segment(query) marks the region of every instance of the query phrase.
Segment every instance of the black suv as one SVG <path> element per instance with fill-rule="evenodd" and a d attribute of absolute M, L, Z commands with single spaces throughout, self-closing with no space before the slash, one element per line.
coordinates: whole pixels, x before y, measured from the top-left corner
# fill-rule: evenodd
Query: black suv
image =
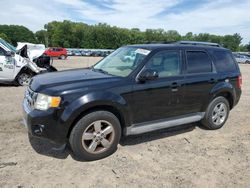
<path fill-rule="evenodd" d="M 64 71 L 39 75 L 33 78 L 26 92 L 23 104 L 24 114 L 24 119 L 30 135 L 48 139 L 57 143 L 68 143 L 74 154 L 79 158 L 86 160 L 95 160 L 103 158 L 115 152 L 121 136 L 140 134 L 156 130 L 200 121 L 207 129 L 219 129 L 225 124 L 230 111 L 240 100 L 242 79 L 239 68 L 230 50 L 221 47 L 213 43 L 189 42 L 182 41 L 169 44 L 147 44 L 126 46 L 120 48 L 90 68 Z M 136 54 L 128 58 L 129 54 Z"/>

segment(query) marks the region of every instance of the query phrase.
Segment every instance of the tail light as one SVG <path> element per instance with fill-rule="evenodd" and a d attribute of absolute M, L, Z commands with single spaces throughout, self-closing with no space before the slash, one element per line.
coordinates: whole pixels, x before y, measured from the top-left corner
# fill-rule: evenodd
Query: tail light
<path fill-rule="evenodd" d="M 237 87 L 240 88 L 242 87 L 242 76 L 241 75 L 237 77 Z"/>

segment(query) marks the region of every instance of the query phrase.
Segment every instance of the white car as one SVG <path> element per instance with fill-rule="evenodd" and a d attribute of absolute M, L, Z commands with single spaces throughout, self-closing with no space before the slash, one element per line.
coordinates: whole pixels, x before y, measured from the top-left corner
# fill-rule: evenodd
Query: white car
<path fill-rule="evenodd" d="M 245 55 L 238 53 L 233 53 L 235 58 L 238 63 L 250 64 L 250 57 L 249 57 L 246 55 Z"/>
<path fill-rule="evenodd" d="M 45 50 L 45 46 L 43 45 L 39 45 L 28 43 L 18 43 L 18 44 L 17 48 L 16 48 L 2 39 L 0 37 L 0 83 L 16 83 L 20 85 L 28 85 L 32 77 L 33 76 L 37 74 L 42 72 L 46 72 L 46 68 L 41 68 L 36 65 L 33 61 L 34 59 L 39 57 L 43 54 Z"/>

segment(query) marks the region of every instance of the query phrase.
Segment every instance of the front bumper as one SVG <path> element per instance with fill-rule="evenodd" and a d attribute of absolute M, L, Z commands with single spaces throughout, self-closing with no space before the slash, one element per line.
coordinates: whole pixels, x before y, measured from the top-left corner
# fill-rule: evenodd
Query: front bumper
<path fill-rule="evenodd" d="M 50 109 L 46 111 L 36 110 L 29 107 L 28 102 L 24 99 L 22 106 L 23 106 L 23 119 L 24 123 L 27 128 L 30 135 L 37 137 L 44 138 L 56 143 L 63 144 L 67 142 L 67 131 L 64 126 L 61 122 L 59 116 L 60 118 L 58 111 L 55 109 Z"/>

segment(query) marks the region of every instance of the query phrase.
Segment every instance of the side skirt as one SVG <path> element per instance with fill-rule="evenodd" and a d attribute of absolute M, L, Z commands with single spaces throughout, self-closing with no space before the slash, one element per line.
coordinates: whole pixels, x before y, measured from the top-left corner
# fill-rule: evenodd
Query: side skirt
<path fill-rule="evenodd" d="M 205 113 L 206 112 L 200 112 L 196 113 L 193 113 L 188 115 L 173 117 L 175 118 L 170 118 L 153 121 L 135 124 L 131 125 L 131 126 L 126 128 L 126 135 L 133 135 L 140 134 L 157 130 L 167 128 L 185 124 L 191 123 L 199 121 L 204 117 Z"/>

